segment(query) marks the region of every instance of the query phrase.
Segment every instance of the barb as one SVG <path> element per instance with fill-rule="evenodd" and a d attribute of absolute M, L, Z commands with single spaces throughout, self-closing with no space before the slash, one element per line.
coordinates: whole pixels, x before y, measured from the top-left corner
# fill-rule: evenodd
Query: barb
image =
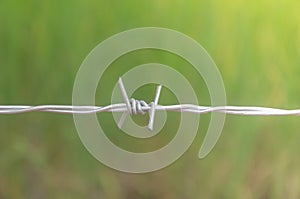
<path fill-rule="evenodd" d="M 285 109 L 270 108 L 266 107 L 244 106 L 219 106 L 215 107 L 194 105 L 192 104 L 164 105 L 159 105 L 158 103 L 162 87 L 160 84 L 157 88 L 154 102 L 148 103 L 142 100 L 131 99 L 129 100 L 128 96 L 121 78 L 120 77 L 118 81 L 125 103 L 114 104 L 105 106 L 81 106 L 59 105 L 48 105 L 30 106 L 14 105 L 0 106 L 0 114 L 15 114 L 29 112 L 48 112 L 68 114 L 88 114 L 104 112 L 123 112 L 123 113 L 117 127 L 121 128 L 128 114 L 142 114 L 149 113 L 149 121 L 148 126 L 149 130 L 153 130 L 155 115 L 155 111 L 160 111 L 187 112 L 197 114 L 205 114 L 213 112 L 217 112 L 221 113 L 237 115 L 262 116 L 286 116 L 290 115 L 295 116 L 300 116 L 300 109 L 289 110 Z"/>
<path fill-rule="evenodd" d="M 160 84 L 157 88 L 156 93 L 155 99 L 154 102 L 150 103 L 151 104 L 151 108 L 149 114 L 149 121 L 148 128 L 149 130 L 153 130 L 154 120 L 155 114 L 155 110 L 158 103 L 162 87 Z"/>
<path fill-rule="evenodd" d="M 149 119 L 148 128 L 149 130 L 153 130 L 154 121 L 155 113 L 155 108 L 158 103 L 159 98 L 162 86 L 160 84 L 157 88 L 154 102 L 152 102 L 148 104 L 144 101 L 135 100 L 133 97 L 131 100 L 129 100 L 125 87 L 121 78 L 120 76 L 118 83 L 121 90 L 122 95 L 125 102 L 126 104 L 127 110 L 128 111 L 123 113 L 118 124 L 118 127 L 121 128 L 125 120 L 127 115 L 130 114 L 130 115 L 139 113 L 141 114 L 145 114 L 145 111 L 149 111 Z M 147 110 L 144 109 L 146 106 Z"/>

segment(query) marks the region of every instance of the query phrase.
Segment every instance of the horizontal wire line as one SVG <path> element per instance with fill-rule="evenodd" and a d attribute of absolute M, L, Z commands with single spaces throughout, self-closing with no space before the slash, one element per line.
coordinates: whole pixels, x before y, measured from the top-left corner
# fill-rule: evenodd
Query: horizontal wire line
<path fill-rule="evenodd" d="M 300 109 L 290 110 L 264 107 L 244 106 L 218 106 L 214 107 L 206 106 L 201 106 L 190 104 L 166 105 L 161 105 L 157 104 L 154 108 L 156 112 L 157 111 L 187 112 L 197 114 L 203 114 L 215 112 L 222 113 L 238 115 L 268 116 L 292 115 L 299 116 L 300 114 Z M 124 103 L 119 103 L 106 106 L 81 106 L 59 105 L 48 105 L 30 106 L 12 105 L 4 106 L 0 106 L 0 114 L 15 114 L 29 112 L 48 112 L 68 114 L 88 114 L 104 112 L 128 112 L 128 106 Z M 153 106 L 148 105 L 140 108 L 147 113 Z"/>

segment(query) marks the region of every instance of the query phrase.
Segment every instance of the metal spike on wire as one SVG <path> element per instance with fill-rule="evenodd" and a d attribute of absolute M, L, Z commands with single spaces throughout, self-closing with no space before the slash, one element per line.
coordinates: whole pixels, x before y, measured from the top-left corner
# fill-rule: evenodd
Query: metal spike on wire
<path fill-rule="evenodd" d="M 122 93 L 124 101 L 125 101 L 127 108 L 128 111 L 123 113 L 120 120 L 118 124 L 118 127 L 121 128 L 124 122 L 126 117 L 128 114 L 129 113 L 130 115 L 139 113 L 144 114 L 145 114 L 145 110 L 143 110 L 143 107 L 150 107 L 150 109 L 148 109 L 149 113 L 149 119 L 148 128 L 149 130 L 153 130 L 154 120 L 156 107 L 159 99 L 162 86 L 161 85 L 157 86 L 156 94 L 155 97 L 154 102 L 152 102 L 148 104 L 144 101 L 135 100 L 133 97 L 130 101 L 129 99 L 125 88 L 123 82 L 121 78 L 120 77 L 118 82 Z"/>
<path fill-rule="evenodd" d="M 137 100 L 133 98 L 129 99 L 125 88 L 121 78 L 120 77 L 118 83 L 122 93 L 125 103 L 121 103 L 104 106 L 82 106 L 60 105 L 43 105 L 35 106 L 13 105 L 0 106 L 0 114 L 15 114 L 29 112 L 48 112 L 68 114 L 88 114 L 104 112 L 123 112 L 123 113 L 117 127 L 121 128 L 128 114 L 132 115 L 149 113 L 149 121 L 148 126 L 149 130 L 153 130 L 155 116 L 155 112 L 165 110 L 165 111 L 182 112 L 187 112 L 197 114 L 204 114 L 214 112 L 216 112 L 237 115 L 264 116 L 285 116 L 289 115 L 300 116 L 300 109 L 296 109 L 292 110 L 272 108 L 265 107 L 243 106 L 218 106 L 214 107 L 206 106 L 202 106 L 190 104 L 166 105 L 159 105 L 158 103 L 162 87 L 161 85 L 157 86 L 156 93 L 155 97 L 153 102 L 147 103 L 142 100 Z"/>

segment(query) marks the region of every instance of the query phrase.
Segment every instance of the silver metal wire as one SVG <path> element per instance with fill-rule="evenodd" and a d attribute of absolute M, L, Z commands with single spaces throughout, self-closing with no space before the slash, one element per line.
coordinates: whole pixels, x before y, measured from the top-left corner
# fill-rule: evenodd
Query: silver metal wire
<path fill-rule="evenodd" d="M 149 119 L 148 128 L 149 130 L 153 130 L 154 120 L 156 107 L 159 99 L 162 86 L 160 85 L 157 87 L 154 102 L 152 102 L 148 104 L 147 103 L 143 101 L 139 101 L 132 98 L 133 99 L 129 100 L 125 87 L 121 78 L 120 77 L 118 83 L 122 93 L 124 101 L 125 101 L 127 109 L 122 115 L 118 124 L 118 127 L 121 128 L 124 122 L 127 115 L 130 114 L 135 114 L 140 113 L 144 114 L 147 111 L 149 111 Z"/>
<path fill-rule="evenodd" d="M 204 114 L 214 112 L 216 112 L 237 115 L 265 116 L 285 116 L 289 115 L 300 116 L 300 109 L 289 110 L 285 109 L 269 108 L 265 107 L 243 106 L 220 106 L 214 107 L 193 105 L 191 104 L 167 105 L 159 105 L 159 104 L 155 106 L 155 111 L 159 111 L 166 110 L 164 111 L 183 112 L 188 112 L 198 114 Z M 128 112 L 128 109 L 125 103 L 119 103 L 106 106 L 81 106 L 59 105 L 48 105 L 30 106 L 20 105 L 0 106 L 0 114 L 14 114 L 30 112 L 48 112 L 68 114 L 88 114 L 104 112 Z M 146 106 L 141 106 L 140 110 L 147 112 L 152 108 L 148 103 Z"/>
<path fill-rule="evenodd" d="M 202 106 L 190 104 L 166 105 L 159 105 L 158 103 L 162 87 L 160 84 L 157 88 L 155 97 L 154 102 L 148 103 L 142 100 L 129 99 L 127 94 L 123 83 L 121 77 L 118 82 L 124 99 L 125 103 L 121 103 L 104 106 L 81 106 L 59 105 L 42 105 L 34 106 L 16 105 L 12 105 L 0 106 L 0 114 L 14 114 L 30 112 L 48 112 L 68 114 L 88 114 L 104 112 L 123 112 L 123 113 L 117 127 L 121 128 L 121 127 L 124 122 L 127 115 L 130 114 L 142 114 L 149 113 L 149 122 L 148 127 L 151 131 L 153 128 L 155 113 L 155 111 L 161 111 L 186 112 L 197 114 L 204 114 L 214 112 L 216 112 L 237 115 L 264 116 L 288 116 L 286 115 L 300 116 L 300 109 L 289 110 L 285 109 L 270 108 L 266 107 L 244 106 L 218 106 L 214 107 L 206 106 Z"/>

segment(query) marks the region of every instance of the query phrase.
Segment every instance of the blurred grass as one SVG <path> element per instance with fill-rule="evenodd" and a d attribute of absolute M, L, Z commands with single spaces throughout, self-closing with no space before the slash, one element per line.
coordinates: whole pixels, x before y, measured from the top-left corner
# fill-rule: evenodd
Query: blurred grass
<path fill-rule="evenodd" d="M 159 26 L 178 30 L 194 38 L 205 47 L 217 64 L 222 74 L 227 93 L 228 103 L 234 105 L 254 105 L 293 108 L 299 107 L 300 41 L 300 19 L 299 10 L 300 2 L 295 0 L 279 1 L 264 0 L 246 1 L 231 0 L 227 1 L 181 1 L 177 0 L 153 1 L 73 1 L 1 0 L 0 8 L 0 104 L 70 104 L 74 79 L 81 62 L 92 48 L 111 35 L 131 28 L 147 26 Z M 228 116 L 221 138 L 212 153 L 203 160 L 197 160 L 197 154 L 209 121 L 209 116 L 203 116 L 197 138 L 184 156 L 169 167 L 157 172 L 141 175 L 124 174 L 107 168 L 94 159 L 85 149 L 78 137 L 74 126 L 72 116 L 42 113 L 30 113 L 19 115 L 0 116 L 0 198 L 242 198 L 300 198 L 299 139 L 299 117 L 250 117 Z M 194 85 L 199 85 L 198 98 L 205 104 L 209 103 L 209 98 L 201 93 L 205 88 L 201 79 L 197 79 L 188 67 L 183 67 L 178 59 L 157 53 L 146 52 L 141 56 L 131 56 L 115 64 L 131 66 L 151 60 L 162 63 L 167 63 L 187 75 Z M 115 66 L 108 74 L 123 74 Z M 104 90 L 113 86 L 108 83 Z"/>

